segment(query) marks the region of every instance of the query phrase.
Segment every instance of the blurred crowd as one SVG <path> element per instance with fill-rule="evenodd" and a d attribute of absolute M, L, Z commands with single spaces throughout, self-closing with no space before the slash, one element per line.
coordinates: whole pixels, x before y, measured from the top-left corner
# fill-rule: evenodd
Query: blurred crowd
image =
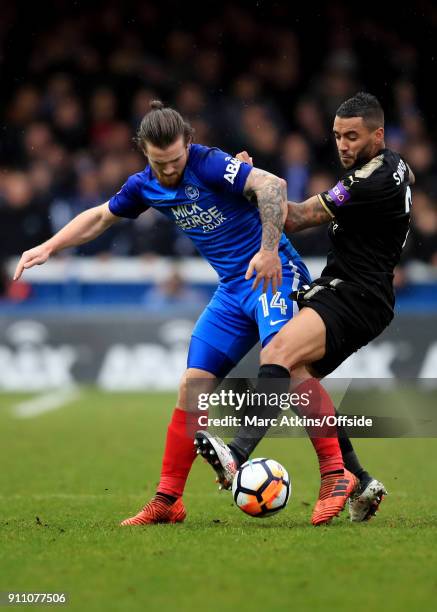
<path fill-rule="evenodd" d="M 423 10 L 407 20 L 390 21 L 377 13 L 357 19 L 342 3 L 321 3 L 321 10 L 296 16 L 295 6 L 284 3 L 223 3 L 212 17 L 164 0 L 159 3 L 109 3 L 95 10 L 79 3 L 53 2 L 43 22 L 34 8 L 23 17 L 19 3 L 4 3 L 0 34 L 2 89 L 0 156 L 0 259 L 18 254 L 42 241 L 84 209 L 108 200 L 131 174 L 141 170 L 146 162 L 131 141 L 151 99 L 158 97 L 177 108 L 194 125 L 196 142 L 220 147 L 234 154 L 245 148 L 253 156 L 255 165 L 288 179 L 289 199 L 298 201 L 332 186 L 340 172 L 330 130 L 337 105 L 362 88 L 378 95 L 386 110 L 386 144 L 404 155 L 417 176 L 412 212 L 413 224 L 405 256 L 437 265 L 437 164 L 433 108 L 427 95 L 427 50 L 432 48 L 437 12 L 429 3 L 419 3 Z M 122 221 L 96 240 L 75 250 L 82 255 L 194 255 L 192 243 L 160 214 L 150 210 L 135 221 Z M 327 254 L 326 229 L 312 229 L 291 238 L 304 256 Z"/>

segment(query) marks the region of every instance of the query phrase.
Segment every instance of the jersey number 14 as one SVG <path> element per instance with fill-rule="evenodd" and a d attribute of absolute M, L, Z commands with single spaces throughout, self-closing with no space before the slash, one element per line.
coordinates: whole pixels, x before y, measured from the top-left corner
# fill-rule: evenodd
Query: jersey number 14
<path fill-rule="evenodd" d="M 281 315 L 286 315 L 287 311 L 287 305 L 285 299 L 281 297 L 281 292 L 277 291 L 272 297 L 269 305 L 267 297 L 268 296 L 264 293 L 259 297 L 259 301 L 261 301 L 263 312 L 264 317 L 269 317 L 269 306 L 271 309 L 276 308 L 280 309 Z"/>

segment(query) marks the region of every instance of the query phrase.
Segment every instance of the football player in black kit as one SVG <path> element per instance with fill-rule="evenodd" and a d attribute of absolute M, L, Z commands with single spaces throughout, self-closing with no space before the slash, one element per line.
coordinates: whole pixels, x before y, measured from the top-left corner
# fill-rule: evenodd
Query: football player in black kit
<path fill-rule="evenodd" d="M 282 379 L 288 388 L 291 379 L 296 392 L 313 394 L 309 408 L 298 407 L 301 416 L 335 415 L 335 409 L 329 396 L 318 381 L 335 370 L 346 358 L 379 335 L 389 324 L 394 314 L 393 271 L 398 262 L 408 233 L 411 201 L 410 185 L 414 184 L 414 174 L 399 154 L 384 147 L 384 112 L 378 100 L 372 94 L 360 92 L 343 103 L 337 110 L 333 126 L 333 132 L 344 174 L 332 189 L 312 197 L 302 203 L 289 202 L 285 230 L 290 233 L 327 223 L 331 245 L 321 277 L 294 295 L 300 310 L 262 350 L 257 392 L 263 391 L 271 380 Z M 320 432 L 308 426 L 307 430 L 318 455 L 321 479 L 319 496 L 312 515 L 312 524 L 327 523 L 343 509 L 348 498 L 351 521 L 364 521 L 374 515 L 386 491 L 382 483 L 372 478 L 361 466 L 344 429 L 330 430 L 329 437 L 320 437 Z M 248 458 L 268 429 L 242 426 L 229 446 L 207 432 L 197 432 L 197 443 L 202 454 L 214 469 L 222 486 L 228 489 L 238 467 Z M 246 162 L 250 159 L 245 151 L 242 156 Z"/>

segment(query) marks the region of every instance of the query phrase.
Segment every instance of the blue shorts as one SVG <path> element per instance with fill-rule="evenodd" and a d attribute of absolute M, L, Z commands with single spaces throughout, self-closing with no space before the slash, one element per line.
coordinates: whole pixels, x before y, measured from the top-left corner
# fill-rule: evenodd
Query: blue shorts
<path fill-rule="evenodd" d="M 310 275 L 301 258 L 296 258 L 283 265 L 283 283 L 274 296 L 270 284 L 266 294 L 262 294 L 262 283 L 254 292 L 251 288 L 253 280 L 248 281 L 242 276 L 220 284 L 195 326 L 193 331 L 188 354 L 187 367 L 201 369 L 212 373 L 219 377 L 224 377 L 249 351 L 259 340 L 264 347 L 270 340 L 298 311 L 297 303 L 289 298 L 291 292 L 311 282 Z"/>

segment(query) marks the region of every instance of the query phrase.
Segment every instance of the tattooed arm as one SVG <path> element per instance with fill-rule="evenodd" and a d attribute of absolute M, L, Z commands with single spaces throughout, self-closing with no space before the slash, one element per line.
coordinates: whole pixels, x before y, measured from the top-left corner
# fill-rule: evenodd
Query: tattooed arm
<path fill-rule="evenodd" d="M 288 207 L 287 216 L 285 222 L 285 232 L 290 233 L 297 232 L 307 228 L 325 224 L 332 220 L 333 216 L 328 209 L 323 206 L 318 196 L 314 196 L 301 203 L 288 202 Z"/>
<path fill-rule="evenodd" d="M 251 200 L 256 199 L 261 219 L 262 227 L 262 248 L 271 251 L 277 249 L 283 229 L 287 208 L 286 181 L 260 169 L 254 168 L 250 173 L 247 179 L 244 190 L 244 195 Z"/>
<path fill-rule="evenodd" d="M 278 285 L 282 283 L 282 265 L 278 253 L 278 247 L 283 229 L 285 217 L 287 213 L 286 190 L 286 181 L 255 167 L 248 176 L 244 190 L 245 196 L 251 200 L 256 199 L 262 225 L 262 237 L 260 250 L 252 259 L 246 273 L 246 279 L 249 280 L 255 271 L 257 275 L 251 288 L 256 289 L 262 281 L 264 293 L 271 281 L 273 293 L 276 293 Z"/>

